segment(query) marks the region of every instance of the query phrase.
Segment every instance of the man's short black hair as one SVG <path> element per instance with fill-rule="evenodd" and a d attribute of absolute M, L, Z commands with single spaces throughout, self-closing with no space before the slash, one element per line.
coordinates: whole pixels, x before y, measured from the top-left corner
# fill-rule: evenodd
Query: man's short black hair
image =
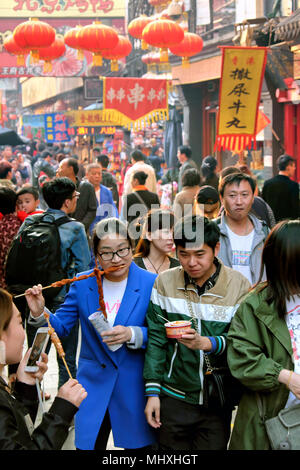
<path fill-rule="evenodd" d="M 5 186 L 0 186 L 0 212 L 4 215 L 14 213 L 16 209 L 17 194 L 14 190 Z"/>
<path fill-rule="evenodd" d="M 78 161 L 74 158 L 68 158 L 66 159 L 69 167 L 71 166 L 73 169 L 75 177 L 77 175 L 79 170 L 79 166 Z"/>
<path fill-rule="evenodd" d="M 38 200 L 39 198 L 39 194 L 38 189 L 32 186 L 25 186 L 21 188 L 17 191 L 17 197 L 18 197 L 25 194 L 29 194 L 33 195 L 35 200 Z"/>
<path fill-rule="evenodd" d="M 52 152 L 49 150 L 45 150 L 41 153 L 41 157 L 44 159 L 48 157 L 48 156 L 52 156 Z"/>
<path fill-rule="evenodd" d="M 99 156 L 97 156 L 97 161 L 102 167 L 106 169 L 108 167 L 109 163 L 109 158 L 106 154 L 102 154 Z"/>
<path fill-rule="evenodd" d="M 184 172 L 182 179 L 182 186 L 185 187 L 191 187 L 200 185 L 201 179 L 200 173 L 197 169 L 193 168 L 190 168 Z"/>
<path fill-rule="evenodd" d="M 293 159 L 290 155 L 284 154 L 277 159 L 277 164 L 279 171 L 285 171 L 287 166 L 291 164 L 296 162 L 294 158 Z"/>
<path fill-rule="evenodd" d="M 191 147 L 186 145 L 181 145 L 183 146 L 179 146 L 179 150 L 181 154 L 185 154 L 187 158 L 191 158 L 192 154 L 192 152 Z"/>
<path fill-rule="evenodd" d="M 233 173 L 229 174 L 223 178 L 221 180 L 219 186 L 219 192 L 222 197 L 223 197 L 226 185 L 230 185 L 235 184 L 240 185 L 241 181 L 247 181 L 249 184 L 253 193 L 254 193 L 256 186 L 256 184 L 253 179 L 249 175 L 239 172 L 241 173 Z"/>
<path fill-rule="evenodd" d="M 205 217 L 198 215 L 190 215 L 185 217 L 184 217 L 177 221 L 174 227 L 174 241 L 176 248 L 180 247 L 185 248 L 189 246 L 190 244 L 198 247 L 202 245 L 202 244 L 206 244 L 214 250 L 220 238 L 220 230 L 217 224 L 213 221 Z"/>
<path fill-rule="evenodd" d="M 0 179 L 6 179 L 9 172 L 12 171 L 12 167 L 11 163 L 6 161 L 2 161 L 1 163 L 0 161 Z"/>
<path fill-rule="evenodd" d="M 71 199 L 76 188 L 75 183 L 67 177 L 61 177 L 59 178 L 55 178 L 45 183 L 42 188 L 42 193 L 46 203 L 52 209 L 61 209 L 66 199 Z"/>
<path fill-rule="evenodd" d="M 136 162 L 139 161 L 145 161 L 145 157 L 141 150 L 134 150 L 131 154 L 131 158 L 133 158 Z"/>
<path fill-rule="evenodd" d="M 142 171 L 139 171 L 134 173 L 132 178 L 138 180 L 140 185 L 144 185 L 146 181 L 147 177 L 148 179 L 148 174 Z"/>

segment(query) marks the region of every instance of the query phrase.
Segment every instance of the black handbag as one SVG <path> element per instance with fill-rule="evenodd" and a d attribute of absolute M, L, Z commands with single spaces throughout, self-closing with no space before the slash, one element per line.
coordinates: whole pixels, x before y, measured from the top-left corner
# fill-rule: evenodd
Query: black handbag
<path fill-rule="evenodd" d="M 206 369 L 204 373 L 203 388 L 203 406 L 212 409 L 234 408 L 239 402 L 244 389 L 243 385 L 236 379 L 232 375 L 228 366 L 215 367 L 211 365 L 208 355 L 203 353 L 206 366 Z M 193 321 L 195 329 L 198 333 L 197 320 L 193 312 L 190 300 L 186 291 L 185 294 L 187 300 L 189 311 Z"/>

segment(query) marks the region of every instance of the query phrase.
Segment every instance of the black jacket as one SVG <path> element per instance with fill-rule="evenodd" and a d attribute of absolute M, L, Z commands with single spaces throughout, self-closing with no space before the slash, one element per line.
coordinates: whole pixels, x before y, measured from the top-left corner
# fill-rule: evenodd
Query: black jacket
<path fill-rule="evenodd" d="M 87 232 L 89 228 L 96 216 L 97 206 L 97 201 L 95 192 L 94 188 L 91 183 L 85 180 L 80 182 L 78 178 L 76 178 L 77 182 L 76 185 L 76 189 L 80 194 L 80 195 L 77 201 L 76 209 L 72 216 L 74 218 L 78 221 L 84 224 L 86 230 Z"/>
<path fill-rule="evenodd" d="M 122 214 L 124 219 L 129 223 L 133 222 L 137 218 L 145 216 L 147 212 L 151 209 L 153 205 L 157 208 L 160 206 L 160 203 L 158 195 L 148 190 L 138 190 L 124 196 L 123 210 Z"/>
<path fill-rule="evenodd" d="M 273 211 L 277 223 L 278 221 L 285 219 L 293 219 L 298 218 L 300 214 L 299 207 L 299 184 L 291 180 L 288 176 L 282 175 L 277 175 L 274 177 L 265 181 L 262 191 L 262 197 L 269 205 Z"/>
<path fill-rule="evenodd" d="M 64 443 L 68 435 L 68 431 L 71 421 L 78 409 L 78 408 L 69 402 L 61 398 L 56 397 L 49 411 L 43 414 L 42 420 L 38 427 L 30 434 L 27 424 L 29 415 L 32 422 L 34 423 L 38 408 L 38 403 L 36 386 L 28 385 L 17 381 L 13 395 L 6 390 L 4 381 L 0 376 L 0 450 L 60 450 Z"/>

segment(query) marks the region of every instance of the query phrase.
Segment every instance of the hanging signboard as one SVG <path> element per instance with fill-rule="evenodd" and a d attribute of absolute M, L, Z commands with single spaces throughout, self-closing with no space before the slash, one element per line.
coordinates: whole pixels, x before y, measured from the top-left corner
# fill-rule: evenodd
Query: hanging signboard
<path fill-rule="evenodd" d="M 68 142 L 71 140 L 68 130 L 69 126 L 65 114 L 61 113 L 50 113 L 44 115 L 45 129 L 45 138 L 46 142 L 50 143 Z"/>
<path fill-rule="evenodd" d="M 261 91 L 267 57 L 267 48 L 261 47 L 222 47 L 223 52 L 219 104 L 218 125 L 215 149 L 224 150 L 241 151 L 255 143 L 255 137 L 257 133 L 257 122 Z"/>
<path fill-rule="evenodd" d="M 45 17 L 92 17 L 125 17 L 125 6 L 126 2 L 123 0 L 5 0 L 1 6 L 0 13 L 0 17 L 20 17 L 24 18 L 29 17 L 36 16 L 40 18 Z"/>
<path fill-rule="evenodd" d="M 106 120 L 117 123 L 120 125 L 131 127 L 138 127 L 143 124 L 149 124 L 155 121 L 168 119 L 168 85 L 167 80 L 163 79 L 133 78 L 113 78 L 103 77 L 103 115 Z"/>

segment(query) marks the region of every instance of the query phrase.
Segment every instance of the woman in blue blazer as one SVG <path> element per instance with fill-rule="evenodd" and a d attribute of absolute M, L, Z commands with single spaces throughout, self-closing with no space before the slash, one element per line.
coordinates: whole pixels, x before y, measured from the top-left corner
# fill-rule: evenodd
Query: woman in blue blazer
<path fill-rule="evenodd" d="M 138 267 L 132 260 L 132 243 L 125 224 L 115 218 L 110 218 L 97 223 L 93 240 L 95 255 L 104 270 L 114 266 L 119 270 L 104 275 L 102 279 L 104 297 L 108 318 L 113 326 L 109 332 L 98 334 L 88 317 L 99 309 L 99 296 L 96 278 L 92 277 L 72 284 L 63 304 L 54 314 L 50 314 L 50 321 L 59 337 L 67 335 L 79 317 L 81 325 L 81 348 L 78 366 L 77 378 L 88 394 L 75 417 L 75 444 L 78 449 L 87 450 L 105 450 L 109 433 L 111 428 L 115 446 L 127 449 L 140 449 L 154 444 L 155 438 L 153 431 L 147 423 L 144 414 L 145 402 L 143 376 L 144 353 L 147 341 L 147 329 L 145 325 L 145 318 L 152 289 L 156 276 Z M 44 301 L 39 285 L 27 291 L 26 298 L 31 311 L 32 321 L 38 326 L 44 323 Z M 109 349 L 117 344 L 120 348 L 114 351 Z M 117 311 L 115 319 L 113 310 Z"/>

